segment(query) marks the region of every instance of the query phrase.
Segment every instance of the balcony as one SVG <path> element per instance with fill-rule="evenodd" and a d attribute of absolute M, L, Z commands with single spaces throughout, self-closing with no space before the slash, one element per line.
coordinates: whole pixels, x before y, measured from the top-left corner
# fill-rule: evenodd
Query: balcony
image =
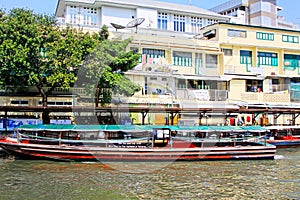
<path fill-rule="evenodd" d="M 287 91 L 282 91 L 278 92 L 271 93 L 253 92 L 244 92 L 240 94 L 240 98 L 239 100 L 249 103 L 290 103 L 291 100 L 290 95 Z"/>
<path fill-rule="evenodd" d="M 257 67 L 241 65 L 225 65 L 224 68 L 224 73 L 227 74 L 235 74 L 252 75 L 262 75 L 266 73 L 265 70 L 265 68 L 261 67 Z"/>
<path fill-rule="evenodd" d="M 226 90 L 221 90 L 207 89 L 209 90 L 203 89 L 181 89 L 177 89 L 176 92 L 176 98 L 178 101 L 183 100 L 190 100 L 209 101 L 226 101 L 228 97 L 228 91 Z"/>

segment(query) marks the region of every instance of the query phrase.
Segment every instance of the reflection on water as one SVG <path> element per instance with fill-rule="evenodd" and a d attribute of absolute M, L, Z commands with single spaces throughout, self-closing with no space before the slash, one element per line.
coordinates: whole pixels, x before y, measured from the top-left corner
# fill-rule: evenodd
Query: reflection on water
<path fill-rule="evenodd" d="M 108 199 L 299 199 L 300 195 L 300 148 L 292 149 L 278 150 L 278 154 L 285 158 L 277 160 L 255 161 L 232 161 L 210 162 L 178 162 L 166 164 L 158 163 L 68 163 L 60 162 L 20 160 L 12 161 L 0 160 L 0 199 Z"/>

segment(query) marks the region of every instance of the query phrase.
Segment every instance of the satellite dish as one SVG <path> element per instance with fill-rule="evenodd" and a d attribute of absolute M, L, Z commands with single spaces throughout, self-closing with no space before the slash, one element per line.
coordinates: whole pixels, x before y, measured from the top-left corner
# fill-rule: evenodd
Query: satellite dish
<path fill-rule="evenodd" d="M 118 29 L 122 29 L 127 28 L 125 26 L 113 23 L 109 23 L 116 29 L 117 32 Z"/>
<path fill-rule="evenodd" d="M 137 27 L 145 21 L 145 18 L 137 18 L 133 20 L 127 24 L 127 28 L 134 28 L 135 26 L 136 30 L 137 33 Z"/>

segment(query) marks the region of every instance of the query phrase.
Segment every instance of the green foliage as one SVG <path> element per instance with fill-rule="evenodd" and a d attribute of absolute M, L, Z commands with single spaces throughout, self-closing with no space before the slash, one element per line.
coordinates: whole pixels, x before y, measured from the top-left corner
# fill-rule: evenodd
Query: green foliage
<path fill-rule="evenodd" d="M 112 93 L 117 92 L 122 95 L 130 96 L 140 89 L 138 86 L 130 82 L 123 73 L 135 67 L 138 62 L 139 55 L 126 51 L 126 48 L 130 42 L 130 39 L 122 41 L 108 39 L 109 35 L 107 27 L 103 26 L 99 33 L 91 35 L 70 27 L 64 28 L 57 27 L 56 19 L 52 16 L 36 14 L 29 10 L 16 8 L 7 13 L 0 9 L 0 86 L 36 86 L 38 89 L 43 99 L 43 105 L 47 107 L 47 97 L 55 88 L 59 87 L 68 88 L 74 85 L 86 87 L 90 93 L 95 93 L 95 98 L 98 100 L 100 95 L 104 96 L 102 104 L 110 102 Z M 95 89 L 100 92 L 95 92 Z"/>
<path fill-rule="evenodd" d="M 1 15 L 0 22 L 0 85 L 25 86 L 36 86 L 39 90 L 42 96 L 51 93 L 57 87 L 62 87 L 67 88 L 74 83 L 76 76 L 76 72 L 84 59 L 94 47 L 95 43 L 95 38 L 86 33 L 68 27 L 64 29 L 60 29 L 56 24 L 55 18 L 51 16 L 35 14 L 31 10 L 19 9 L 14 9 L 5 15 Z M 49 91 L 44 89 L 49 86 Z"/>
<path fill-rule="evenodd" d="M 133 83 L 127 78 L 125 77 L 124 72 L 125 72 L 135 67 L 138 63 L 139 55 L 135 54 L 131 51 L 127 52 L 126 49 L 131 40 L 122 40 L 124 41 L 116 40 L 102 40 L 95 49 L 84 62 L 79 74 L 78 79 L 77 85 L 82 85 L 88 90 L 91 95 L 95 95 L 96 107 L 100 99 L 101 95 L 101 104 L 104 105 L 111 102 L 111 97 L 112 93 L 116 93 L 122 95 L 128 96 L 132 96 L 136 92 L 140 90 L 139 86 Z M 99 91 L 94 94 L 95 90 Z"/>
<path fill-rule="evenodd" d="M 96 44 L 97 38 L 81 31 L 73 29 L 69 27 L 62 29 L 57 26 L 55 17 L 51 16 L 36 14 L 29 10 L 16 8 L 5 14 L 1 10 L 0 19 L 0 86 L 10 85 L 11 86 L 36 86 L 43 100 L 43 106 L 47 106 L 47 96 L 57 87 L 69 88 L 76 81 L 76 74 L 83 61 Z"/>
<path fill-rule="evenodd" d="M 104 25 L 99 32 L 99 35 L 98 40 L 101 41 L 107 40 L 109 37 L 108 27 L 105 25 Z"/>

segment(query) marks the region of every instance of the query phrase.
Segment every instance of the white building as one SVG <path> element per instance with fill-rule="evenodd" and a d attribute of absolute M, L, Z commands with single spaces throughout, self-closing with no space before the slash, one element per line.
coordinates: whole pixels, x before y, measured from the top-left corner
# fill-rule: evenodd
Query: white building
<path fill-rule="evenodd" d="M 229 22 L 229 17 L 220 15 L 220 14 L 193 6 L 155 1 L 151 0 L 59 0 L 57 5 L 56 16 L 59 20 L 61 24 L 67 24 L 75 26 L 98 30 L 104 25 L 108 26 L 109 28 L 113 28 L 111 23 L 119 25 L 119 27 L 125 26 L 134 19 L 139 18 L 144 18 L 145 20 L 140 26 L 140 28 L 144 28 L 159 29 L 171 31 L 193 33 L 198 33 L 200 28 L 218 22 Z"/>
<path fill-rule="evenodd" d="M 287 21 L 281 16 L 278 15 L 278 12 L 283 9 L 277 5 L 277 0 L 231 0 L 226 2 L 212 8 L 210 10 L 226 16 L 231 16 L 231 22 L 240 24 L 253 25 L 268 27 L 277 28 L 290 29 L 297 30 L 299 29 L 298 25 Z"/>

